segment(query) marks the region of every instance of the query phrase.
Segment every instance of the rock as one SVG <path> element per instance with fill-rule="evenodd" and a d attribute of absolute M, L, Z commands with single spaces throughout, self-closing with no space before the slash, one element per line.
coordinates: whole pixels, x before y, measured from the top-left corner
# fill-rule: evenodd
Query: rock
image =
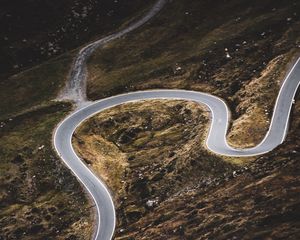
<path fill-rule="evenodd" d="M 19 153 L 12 161 L 12 163 L 16 164 L 20 164 L 24 162 L 25 161 L 21 155 Z"/>

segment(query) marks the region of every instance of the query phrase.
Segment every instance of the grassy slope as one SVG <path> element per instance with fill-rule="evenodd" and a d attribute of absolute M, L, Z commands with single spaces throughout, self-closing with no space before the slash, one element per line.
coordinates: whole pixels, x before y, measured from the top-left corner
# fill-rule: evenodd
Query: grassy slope
<path fill-rule="evenodd" d="M 293 110 L 291 128 L 286 142 L 274 151 L 264 156 L 243 160 L 242 164 L 232 165 L 206 151 L 202 145 L 208 125 L 207 114 L 197 105 L 180 101 L 146 101 L 142 103 L 127 104 L 107 110 L 84 122 L 76 132 L 73 141 L 76 149 L 86 162 L 108 185 L 112 190 L 117 208 L 118 225 L 115 239 L 177 239 L 298 239 L 300 235 L 299 228 L 300 184 L 299 171 L 299 124 L 300 104 L 297 103 Z M 149 200 L 153 202 L 153 206 L 146 205 Z M 236 159 L 225 159 L 231 161 Z"/>
<path fill-rule="evenodd" d="M 94 98 L 130 89 L 138 89 L 152 87 L 183 87 L 210 91 L 226 98 L 231 105 L 242 113 L 246 111 L 239 103 L 249 106 L 239 98 L 252 98 L 251 103 L 264 100 L 264 95 L 256 92 L 250 83 L 248 92 L 242 88 L 260 76 L 264 63 L 272 68 L 275 57 L 285 53 L 285 59 L 279 58 L 280 62 L 288 62 L 296 45 L 297 17 L 293 15 L 297 5 L 286 11 L 279 6 L 273 14 L 267 0 L 266 7 L 261 9 L 249 9 L 245 12 L 236 11 L 236 7 L 245 3 L 236 0 L 225 6 L 229 9 L 221 8 L 212 13 L 204 9 L 211 7 L 209 3 L 203 1 L 185 2 L 189 9 L 185 9 L 182 1 L 174 1 L 167 10 L 172 18 L 168 21 L 163 15 L 147 27 L 145 31 L 138 31 L 126 39 L 111 45 L 91 60 L 91 79 L 95 80 L 92 86 L 96 91 L 90 93 Z M 61 194 L 62 184 L 53 180 L 51 175 L 45 172 L 48 168 L 41 169 L 40 164 L 45 158 L 49 166 L 49 171 L 53 170 L 53 176 L 63 176 L 61 182 L 73 182 L 72 178 L 61 165 L 49 156 L 54 156 L 49 144 L 50 126 L 54 126 L 62 116 L 59 114 L 69 109 L 59 105 L 49 106 L 48 100 L 54 96 L 67 73 L 69 60 L 56 60 L 51 72 L 51 66 L 31 70 L 12 81 L 19 91 L 14 91 L 9 101 L 5 100 L 11 91 L 7 91 L 10 85 L 5 79 L 1 90 L 1 101 L 6 101 L 6 110 L 1 113 L 1 119 L 36 105 L 44 103 L 40 110 L 29 111 L 31 116 L 35 111 L 40 115 L 36 118 L 26 115 L 15 118 L 23 120 L 19 122 L 3 120 L 8 125 L 1 130 L 1 141 L 7 145 L 0 153 L 5 157 L 1 161 L 1 175 L 5 176 L 1 195 L 6 211 L 1 211 L 1 238 L 19 238 L 25 231 L 28 239 L 53 236 L 60 238 L 84 231 L 80 228 L 88 221 L 87 210 L 82 202 L 86 201 L 78 195 L 78 199 L 71 193 Z M 140 226 L 147 226 L 144 237 L 162 236 L 161 226 L 165 229 L 171 228 L 177 234 L 184 232 L 180 226 L 176 231 L 174 223 L 165 218 L 156 222 L 164 221 L 168 224 L 152 228 L 147 219 L 141 219 Z M 231 6 L 242 18 L 241 23 L 236 29 L 232 27 L 236 17 L 230 13 Z M 252 44 L 240 47 L 238 53 L 234 52 L 237 46 L 228 44 L 232 42 L 242 43 L 245 39 Z M 51 184 L 55 186 L 55 191 L 44 194 L 42 184 Z M 130 231 L 135 238 L 143 237 L 138 232 L 138 227 L 133 227 Z M 224 47 L 228 47 L 233 58 L 229 60 L 225 58 Z M 65 192 L 80 191 L 78 185 L 71 186 Z M 250 17 L 254 14 L 262 14 L 253 21 L 247 21 L 246 16 Z M 272 70 L 267 79 L 274 85 L 273 78 L 277 78 Z M 74 209 L 80 209 L 86 220 L 80 219 Z M 196 28 L 202 20 L 206 25 L 197 33 Z M 45 148 L 38 154 L 37 147 L 44 142 Z M 50 94 L 40 95 L 35 89 L 49 93 L 50 86 L 52 90 Z M 183 199 L 184 207 L 191 196 L 187 195 Z M 44 177 L 46 173 L 50 179 L 35 179 L 39 175 Z M 282 75 L 283 64 L 279 66 L 278 73 Z M 141 213 L 133 208 L 133 217 Z M 266 102 L 268 110 L 273 100 L 271 99 Z M 210 17 L 218 20 L 211 26 Z M 22 141 L 28 143 L 28 149 L 20 147 L 24 145 Z M 177 71 L 177 62 L 184 70 Z M 191 12 L 195 11 L 190 19 L 186 12 Z M 235 79 L 242 79 L 244 83 L 236 83 Z M 268 89 L 274 93 L 277 85 Z M 19 96 L 29 100 L 24 104 Z M 293 17 L 292 22 L 286 22 L 289 16 Z M 28 226 L 32 223 L 37 226 L 32 229 Z M 21 186 L 16 189 L 10 189 L 14 185 Z M 218 40 L 215 48 L 212 40 Z M 172 211 L 168 215 L 165 211 L 164 215 L 173 216 Z M 236 72 L 233 66 L 240 66 Z M 278 199 L 283 199 L 282 195 L 277 195 Z M 262 56 L 261 61 L 257 62 L 258 57 Z M 21 155 L 21 159 L 17 156 L 16 151 Z M 187 225 L 194 228 L 190 221 Z M 281 3 L 272 2 L 272 6 Z M 186 161 L 189 167 L 192 161 Z M 15 228 L 16 224 L 20 226 L 19 230 Z M 260 5 L 253 2 L 253 7 Z M 11 171 L 14 175 L 6 176 Z M 269 34 L 262 36 L 263 31 Z M 200 7 L 204 7 L 200 15 Z M 259 108 L 254 111 L 263 112 Z M 40 196 L 34 200 L 32 196 Z M 246 30 L 241 32 L 243 25 Z M 235 89 L 242 89 L 238 93 Z M 234 98 L 227 98 L 230 94 Z M 16 180 L 11 176 L 18 176 Z M 48 82 L 44 81 L 46 75 Z M 241 62 L 246 57 L 245 63 Z M 37 84 L 32 88 L 32 83 Z M 64 209 L 62 214 L 59 209 Z M 227 25 L 224 19 L 228 19 Z M 121 81 L 125 81 L 125 87 Z M 170 206 L 174 207 L 174 201 Z M 12 194 L 18 192 L 17 196 Z M 153 234 L 148 232 L 154 230 Z"/>
<path fill-rule="evenodd" d="M 296 12 L 300 5 L 293 1 L 240 1 L 234 0 L 213 2 L 204 0 L 200 1 L 190 1 L 175 0 L 168 4 L 159 16 L 146 27 L 131 34 L 127 38 L 112 43 L 103 49 L 99 49 L 89 61 L 88 95 L 92 100 L 126 91 L 150 88 L 183 88 L 209 92 L 225 99 L 233 110 L 234 114 L 233 131 L 230 137 L 232 144 L 246 146 L 251 146 L 257 143 L 262 137 L 267 128 L 269 115 L 265 115 L 265 110 L 271 113 L 280 82 L 283 78 L 288 64 L 295 54 L 299 44 L 299 17 Z M 228 51 L 230 58 L 225 57 Z M 246 127 L 241 128 L 241 124 Z"/>
<path fill-rule="evenodd" d="M 78 128 L 73 139 L 75 149 L 92 169 L 106 182 L 112 191 L 117 208 L 117 216 L 118 222 L 117 237 L 122 229 L 126 229 L 142 217 L 146 217 L 156 206 L 162 203 L 173 195 L 177 195 L 192 186 L 204 184 L 220 176 L 231 174 L 235 167 L 210 153 L 204 148 L 202 142 L 204 141 L 208 124 L 208 117 L 204 109 L 197 104 L 180 101 L 148 101 L 141 103 L 125 104 L 105 111 L 88 120 Z M 154 206 L 147 206 L 147 201 L 154 201 Z"/>
<path fill-rule="evenodd" d="M 46 102 L 56 97 L 60 89 L 63 87 L 66 80 L 74 57 L 77 51 L 73 51 L 52 59 L 27 70 L 11 76 L 7 76 L 9 72 L 8 69 L 6 74 L 0 76 L 0 119 L 6 118 L 13 114 L 19 113 L 21 111 Z M 104 24 L 98 31 L 93 32 L 93 38 L 97 35 L 103 35 L 115 30 L 123 24 L 131 21 L 135 15 L 140 15 L 139 10 L 144 12 L 144 8 L 148 8 L 151 1 L 143 3 L 138 1 L 131 3 L 134 7 L 125 15 L 125 9 L 128 4 L 123 2 L 118 6 L 114 6 L 123 12 L 120 16 L 107 16 L 107 20 L 105 17 L 101 16 L 103 22 L 111 21 L 109 26 Z M 106 15 L 108 5 L 100 11 L 99 9 L 99 14 Z M 68 39 L 68 46 L 73 46 L 75 39 Z M 92 21 L 93 15 L 90 15 L 87 20 Z"/>
<path fill-rule="evenodd" d="M 226 164 L 220 159 L 212 159 L 210 155 L 192 148 L 183 153 L 179 150 L 172 153 L 172 147 L 168 145 L 168 140 L 173 138 L 172 132 L 166 134 L 166 138 L 159 147 L 149 152 L 141 150 L 149 143 L 149 134 L 151 141 L 160 141 L 160 134 L 145 133 L 136 132 L 136 125 L 145 127 L 140 121 L 140 113 L 135 111 L 140 109 L 145 119 L 152 111 L 148 103 L 132 108 L 123 106 L 117 110 L 111 110 L 112 118 L 106 121 L 108 114 L 104 113 L 87 122 L 77 133 L 75 140 L 79 152 L 92 167 L 105 179 L 116 194 L 119 224 L 117 239 L 252 239 L 284 238 L 299 239 L 299 187 L 298 161 L 299 105 L 294 115 L 293 130 L 286 144 L 264 157 L 255 157 L 249 164 L 246 160 L 230 159 L 226 160 L 242 163 L 242 166 L 233 166 L 223 169 L 222 164 Z M 89 72 L 88 95 L 92 100 L 127 91 L 151 88 L 183 88 L 209 92 L 225 99 L 233 111 L 233 120 L 229 137 L 231 144 L 238 146 L 252 146 L 260 141 L 266 131 L 280 84 L 298 51 L 300 23 L 298 14 L 299 4 L 295 1 L 216 1 L 191 1 L 173 0 L 158 17 L 144 28 L 96 52 L 88 63 Z M 220 172 L 210 175 L 209 181 L 192 169 L 204 169 L 210 174 L 211 164 Z M 198 137 L 203 140 L 200 128 L 187 131 L 187 138 L 191 139 L 194 132 L 200 132 Z M 163 105 L 153 104 L 153 108 L 162 115 Z M 115 149 L 114 156 L 107 156 L 106 146 Z M 154 207 L 147 207 L 147 200 L 154 200 Z M 130 142 L 120 144 L 119 140 L 124 138 Z M 117 164 L 120 168 L 112 169 L 110 164 Z M 141 144 L 142 148 L 136 148 L 135 141 Z M 176 172 L 179 165 L 185 170 Z M 155 171 L 157 160 L 159 172 Z M 164 154 L 166 148 L 171 155 Z M 172 128 L 172 122 L 165 125 Z M 110 161 L 116 157 L 118 162 Z M 182 180 L 176 173 L 183 175 Z M 184 176 L 191 176 L 190 181 Z M 106 131 L 111 128 L 117 131 Z M 175 169 L 171 162 L 175 162 Z"/>
<path fill-rule="evenodd" d="M 35 0 L 26 1 L 10 0 L 3 0 L 0 12 L 0 51 L 0 75 L 5 74 L 9 71 L 15 73 L 41 63 L 54 57 L 60 55 L 92 40 L 117 28 L 124 20 L 133 16 L 148 5 L 154 2 L 153 0 L 133 0 L 129 1 L 123 0 L 114 1 L 108 0 L 101 0 L 97 1 L 93 0 L 47 0 L 43 1 Z"/>
<path fill-rule="evenodd" d="M 37 66 L 9 77 L 2 76 L 0 83 L 0 140 L 1 144 L 0 155 L 1 186 L 0 197 L 1 204 L 0 209 L 0 239 L 89 239 L 91 235 L 93 226 L 90 210 L 91 207 L 79 184 L 57 157 L 52 147 L 51 141 L 53 129 L 58 123 L 71 109 L 71 105 L 51 102 L 64 84 L 68 74 L 74 53 L 68 53 L 56 58 L 52 59 Z M 103 32 L 113 30 L 117 27 L 113 24 Z M 133 16 L 124 15 L 126 22 Z M 121 22 L 120 15 L 117 20 Z M 138 8 L 142 7 L 143 3 Z"/>
<path fill-rule="evenodd" d="M 249 239 L 300 239 L 300 217 L 299 213 L 300 201 L 300 179 L 299 174 L 300 166 L 299 162 L 300 150 L 299 146 L 300 142 L 299 135 L 300 104 L 298 102 L 293 110 L 293 119 L 288 137 L 285 143 L 272 152 L 256 159 L 255 161 L 235 171 L 231 176 L 221 177 L 207 185 L 203 185 L 199 188 L 192 187 L 187 191 L 178 196 L 170 198 L 155 209 L 152 213 L 141 219 L 135 224 L 128 227 L 119 239 L 152 239 L 159 240 L 163 238 L 168 239 Z"/>
<path fill-rule="evenodd" d="M 64 85 L 67 79 L 69 70 L 71 66 L 73 55 L 65 55 L 63 56 L 40 65 L 24 72 L 19 73 L 4 79 L 0 83 L 1 90 L 0 93 L 0 119 L 5 119 L 12 115 L 16 114 L 34 106 L 48 102 L 56 97 L 59 91 Z"/>
<path fill-rule="evenodd" d="M 51 141 L 52 131 L 57 123 L 69 112 L 71 108 L 70 104 L 51 104 L 15 117 L 14 119 L 1 122 L 0 137 L 0 153 L 1 157 L 0 168 L 0 176 L 1 187 L 0 200 L 1 204 L 0 225 L 1 230 L 0 235 L 0 239 L 47 239 L 51 238 L 60 239 L 67 239 L 73 234 L 78 235 L 78 239 L 89 239 L 89 235 L 92 230 L 92 220 L 90 216 L 90 207 L 81 187 L 75 178 L 62 164 L 53 151 Z"/>

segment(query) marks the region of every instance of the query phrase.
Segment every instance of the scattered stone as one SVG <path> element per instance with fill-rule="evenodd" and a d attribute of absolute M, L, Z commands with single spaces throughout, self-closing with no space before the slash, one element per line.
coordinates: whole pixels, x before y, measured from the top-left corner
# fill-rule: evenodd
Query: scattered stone
<path fill-rule="evenodd" d="M 46 146 L 42 145 L 39 147 L 38 146 L 38 150 L 41 150 Z"/>
<path fill-rule="evenodd" d="M 152 208 L 158 204 L 158 200 L 156 199 L 154 200 L 149 200 L 146 202 L 146 206 L 150 208 Z"/>

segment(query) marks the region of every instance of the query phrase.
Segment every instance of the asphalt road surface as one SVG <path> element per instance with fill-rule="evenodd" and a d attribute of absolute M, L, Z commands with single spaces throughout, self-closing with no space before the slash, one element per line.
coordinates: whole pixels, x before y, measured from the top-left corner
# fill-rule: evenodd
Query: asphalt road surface
<path fill-rule="evenodd" d="M 263 154 L 272 150 L 283 142 L 287 133 L 290 114 L 295 95 L 300 82 L 300 60 L 298 60 L 288 74 L 281 87 L 274 109 L 273 115 L 269 129 L 265 137 L 261 143 L 255 147 L 246 149 L 236 149 L 229 146 L 226 140 L 226 137 L 230 115 L 229 109 L 223 100 L 209 94 L 199 92 L 182 90 L 153 90 L 128 93 L 111 97 L 94 102 L 86 102 L 85 85 L 86 70 L 85 65 L 86 60 L 96 48 L 125 34 L 137 28 L 146 22 L 156 14 L 165 4 L 167 0 L 159 0 L 146 16 L 126 29 L 102 39 L 94 43 L 90 44 L 81 50 L 71 72 L 71 78 L 66 89 L 65 99 L 73 100 L 80 108 L 62 121 L 56 129 L 53 140 L 55 148 L 61 158 L 72 171 L 85 187 L 92 197 L 96 206 L 98 219 L 94 238 L 98 240 L 108 240 L 112 238 L 114 232 L 116 220 L 114 204 L 108 189 L 92 172 L 81 160 L 76 154 L 72 146 L 72 136 L 75 130 L 83 121 L 104 110 L 114 106 L 134 101 L 139 101 L 153 99 L 177 99 L 191 101 L 206 105 L 210 109 L 211 115 L 211 121 L 210 130 L 206 142 L 207 148 L 216 154 L 241 157 L 246 156 L 251 156 Z"/>
<path fill-rule="evenodd" d="M 300 79 L 300 61 L 298 60 L 285 80 L 278 96 L 269 130 L 261 143 L 255 147 L 247 149 L 234 149 L 227 144 L 226 137 L 230 113 L 225 102 L 219 98 L 208 94 L 199 92 L 182 90 L 151 90 L 147 91 L 133 92 L 115 96 L 94 102 L 74 112 L 61 123 L 56 130 L 54 138 L 55 147 L 60 156 L 83 184 L 93 197 L 96 204 L 99 215 L 99 220 L 100 226 L 96 239 L 111 239 L 115 225 L 115 211 L 112 199 L 106 187 L 86 166 L 75 153 L 71 142 L 72 136 L 75 130 L 83 121 L 100 112 L 111 107 L 129 102 L 153 99 L 178 99 L 192 101 L 205 105 L 210 109 L 212 118 L 209 134 L 206 141 L 207 147 L 213 152 L 221 155 L 232 156 L 250 156 L 262 154 L 270 151 L 282 143 L 286 136 L 290 112 L 295 94 L 299 85 Z"/>

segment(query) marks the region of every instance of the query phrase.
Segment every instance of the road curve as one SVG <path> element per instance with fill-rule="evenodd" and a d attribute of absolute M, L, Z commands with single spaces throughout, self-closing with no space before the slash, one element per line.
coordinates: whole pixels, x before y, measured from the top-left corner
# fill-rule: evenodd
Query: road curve
<path fill-rule="evenodd" d="M 246 149 L 236 149 L 229 146 L 226 140 L 226 136 L 230 116 L 228 108 L 224 101 L 219 98 L 209 94 L 199 92 L 183 90 L 154 90 L 133 92 L 115 96 L 94 102 L 76 111 L 66 118 L 57 128 L 54 137 L 54 144 L 56 149 L 60 156 L 85 186 L 92 196 L 96 204 L 99 215 L 99 220 L 101 228 L 97 230 L 96 239 L 111 239 L 115 224 L 115 212 L 113 202 L 109 193 L 106 187 L 86 166 L 75 153 L 71 142 L 72 136 L 75 130 L 83 121 L 100 112 L 111 107 L 129 102 L 153 99 L 176 99 L 192 101 L 197 103 L 206 105 L 210 110 L 212 117 L 210 129 L 206 142 L 207 147 L 213 152 L 221 155 L 242 157 L 243 156 L 250 156 L 259 155 L 270 151 L 282 143 L 285 138 L 288 128 L 289 117 L 294 97 L 300 82 L 300 60 L 299 58 L 283 83 L 278 96 L 274 110 L 269 130 L 261 143 L 255 147 Z"/>
<path fill-rule="evenodd" d="M 94 201 L 97 209 L 97 222 L 95 235 L 94 239 L 99 240 L 107 240 L 112 239 L 116 222 L 114 205 L 111 197 L 104 183 L 101 182 L 86 166 L 79 158 L 73 150 L 71 142 L 72 135 L 78 124 L 79 118 L 72 114 L 59 124 L 54 133 L 53 142 L 55 148 L 60 157 L 76 176 L 85 187 L 90 194 Z M 146 15 L 126 28 L 87 45 L 80 50 L 70 72 L 70 78 L 60 98 L 62 100 L 72 100 L 78 107 L 82 107 L 88 104 L 86 96 L 86 79 L 87 75 L 86 66 L 86 61 L 91 54 L 98 48 L 109 42 L 121 37 L 143 25 L 158 13 L 164 6 L 167 2 L 167 0 L 157 0 L 156 2 Z"/>
<path fill-rule="evenodd" d="M 154 90 L 133 92 L 115 96 L 91 103 L 86 101 L 85 83 L 86 75 L 86 68 L 85 64 L 87 59 L 95 49 L 103 45 L 108 42 L 120 37 L 137 28 L 146 22 L 156 14 L 165 4 L 167 0 L 158 0 L 154 6 L 145 17 L 120 32 L 110 35 L 86 46 L 79 53 L 71 71 L 71 77 L 66 89 L 63 99 L 71 100 L 81 107 L 62 121 L 56 129 L 53 138 L 54 146 L 60 157 L 73 172 L 85 187 L 92 197 L 95 203 L 97 210 L 97 226 L 95 235 L 95 239 L 100 240 L 108 240 L 112 238 L 114 231 L 116 221 L 114 204 L 110 194 L 106 187 L 81 160 L 76 154 L 72 146 L 72 136 L 76 128 L 84 121 L 94 115 L 104 110 L 114 106 L 130 102 L 153 99 L 178 99 L 192 101 L 197 103 L 206 105 L 210 110 L 211 114 L 211 124 L 209 133 L 206 142 L 207 148 L 216 154 L 241 157 L 259 155 L 270 151 L 283 142 L 287 133 L 290 113 L 294 97 L 300 82 L 300 60 L 298 59 L 284 81 L 282 85 L 276 101 L 270 126 L 268 131 L 262 142 L 255 147 L 246 149 L 237 149 L 228 145 L 226 138 L 230 117 L 229 110 L 225 102 L 221 99 L 212 95 L 199 92 L 183 90 Z"/>

